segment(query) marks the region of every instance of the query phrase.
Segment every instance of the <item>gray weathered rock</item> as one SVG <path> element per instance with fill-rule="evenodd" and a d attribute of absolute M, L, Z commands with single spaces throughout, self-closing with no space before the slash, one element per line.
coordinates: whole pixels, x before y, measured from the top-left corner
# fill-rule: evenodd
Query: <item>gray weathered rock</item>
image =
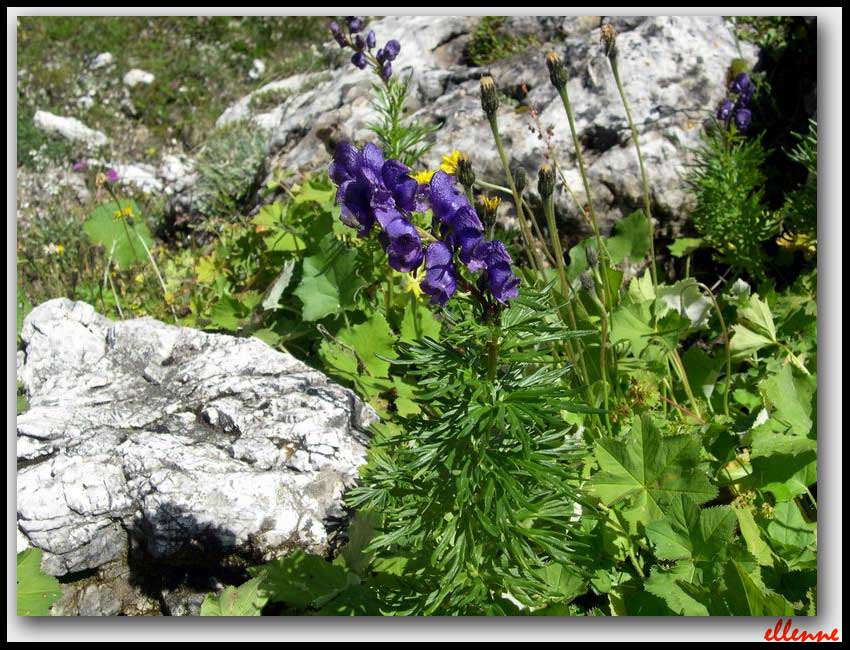
<path fill-rule="evenodd" d="M 140 84 L 145 85 L 151 84 L 155 79 L 155 75 L 147 71 L 139 69 L 130 69 L 123 77 L 123 83 L 128 87 L 132 88 Z"/>
<path fill-rule="evenodd" d="M 101 132 L 90 128 L 77 119 L 60 116 L 41 110 L 37 110 L 33 118 L 35 127 L 50 134 L 58 135 L 69 140 L 81 142 L 90 146 L 97 147 L 105 145 L 108 141 L 107 136 Z"/>
<path fill-rule="evenodd" d="M 130 562 L 130 546 L 152 561 L 177 565 L 211 555 L 236 555 L 258 561 L 298 548 L 320 553 L 328 551 L 327 520 L 342 516 L 341 495 L 353 482 L 365 455 L 366 429 L 375 415 L 351 393 L 287 354 L 274 351 L 259 340 L 218 335 L 167 325 L 148 318 L 112 323 L 85 303 L 59 299 L 43 303 L 26 318 L 21 335 L 26 347 L 18 377 L 26 387 L 30 408 L 17 419 L 19 473 L 17 479 L 18 528 L 29 543 L 44 550 L 43 569 L 56 576 Z M 70 597 L 69 611 L 84 612 L 110 601 L 104 612 L 114 609 L 113 586 L 100 586 Z"/>
<path fill-rule="evenodd" d="M 394 37 L 403 45 L 393 70 L 400 75 L 413 74 L 410 107 L 421 122 L 443 122 L 435 137 L 435 145 L 425 162 L 433 168 L 444 154 L 456 148 L 471 153 L 479 178 L 500 182 L 504 177 L 479 100 L 478 79 L 488 72 L 507 96 L 499 113 L 501 131 L 513 159 L 524 166 L 533 180 L 547 151 L 546 143 L 528 129 L 537 127 L 528 110 L 515 110 L 519 105 L 537 110 L 544 130 L 553 125 L 552 145 L 580 202 L 585 200 L 563 107 L 549 81 L 544 59 L 548 49 L 560 53 L 570 73 L 569 89 L 580 137 L 584 143 L 596 206 L 606 230 L 613 221 L 641 204 L 641 189 L 637 162 L 623 110 L 607 60 L 598 44 L 603 17 L 509 17 L 508 27 L 513 33 L 534 35 L 541 43 L 525 52 L 485 68 L 471 67 L 463 62 L 463 50 L 478 19 L 466 17 L 391 17 L 371 23 L 380 43 Z M 738 53 L 734 38 L 721 17 L 626 17 L 609 19 L 619 31 L 620 70 L 647 163 L 656 215 L 674 223 L 683 218 L 689 206 L 681 174 L 690 160 L 689 150 L 698 144 L 701 124 L 723 95 L 726 70 Z M 272 84 L 235 103 L 220 117 L 219 124 L 249 117 L 267 132 L 275 162 L 268 168 L 309 171 L 326 166 L 336 142 L 347 138 L 359 144 L 375 138 L 365 127 L 375 117 L 370 107 L 371 73 L 353 68 L 345 57 L 334 71 L 299 76 L 273 83 L 275 87 L 293 90 L 276 105 L 252 109 L 251 97 L 269 90 Z M 577 208 L 564 191 L 557 199 L 560 216 L 576 218 Z M 752 45 L 741 43 L 743 57 L 754 63 L 756 52 Z"/>

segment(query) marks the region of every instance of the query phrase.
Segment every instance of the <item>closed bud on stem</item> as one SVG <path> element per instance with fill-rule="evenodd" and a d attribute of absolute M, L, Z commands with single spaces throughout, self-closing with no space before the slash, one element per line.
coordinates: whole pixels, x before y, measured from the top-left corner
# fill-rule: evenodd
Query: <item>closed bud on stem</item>
<path fill-rule="evenodd" d="M 567 82 L 567 74 L 561 59 L 555 52 L 551 51 L 546 55 L 546 64 L 549 72 L 551 84 L 559 91 L 563 91 L 566 86 Z"/>
<path fill-rule="evenodd" d="M 456 177 L 459 183 L 469 191 L 475 183 L 475 175 L 468 155 L 464 153 L 461 153 L 458 158 Z"/>
<path fill-rule="evenodd" d="M 521 195 L 527 186 L 527 175 L 525 169 L 521 166 L 517 164 L 513 168 L 512 172 L 514 180 L 514 183 L 517 193 Z"/>
<path fill-rule="evenodd" d="M 591 276 L 587 271 L 582 271 L 579 277 L 581 286 L 585 291 L 590 292 L 595 292 L 595 285 L 593 280 Z"/>
<path fill-rule="evenodd" d="M 549 164 L 545 164 L 539 169 L 538 178 L 538 191 L 540 195 L 544 200 L 549 198 L 554 193 L 555 183 L 555 176 L 554 171 Z"/>
<path fill-rule="evenodd" d="M 492 119 L 496 115 L 499 105 L 498 93 L 493 79 L 489 76 L 481 77 L 480 84 L 480 90 L 482 107 L 488 119 Z"/>
<path fill-rule="evenodd" d="M 589 267 L 593 268 L 597 267 L 599 261 L 598 254 L 596 249 L 588 246 L 585 250 L 587 263 Z"/>
<path fill-rule="evenodd" d="M 616 39 L 617 33 L 612 24 L 604 24 L 601 29 L 601 41 L 606 56 L 612 61 L 617 57 Z"/>

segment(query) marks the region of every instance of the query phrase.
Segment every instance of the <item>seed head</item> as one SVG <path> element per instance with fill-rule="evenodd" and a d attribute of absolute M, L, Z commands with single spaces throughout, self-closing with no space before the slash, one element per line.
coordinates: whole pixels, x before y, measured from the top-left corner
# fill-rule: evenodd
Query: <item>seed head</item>
<path fill-rule="evenodd" d="M 611 60 L 615 59 L 617 55 L 616 40 L 617 33 L 612 24 L 604 24 L 601 29 L 601 40 L 605 54 Z"/>
<path fill-rule="evenodd" d="M 482 107 L 488 119 L 491 119 L 495 116 L 499 106 L 499 99 L 497 90 L 493 79 L 489 76 L 481 77 L 480 84 L 480 90 Z"/>
<path fill-rule="evenodd" d="M 456 177 L 459 183 L 467 189 L 471 189 L 475 182 L 475 176 L 469 156 L 462 152 L 458 157 Z"/>
<path fill-rule="evenodd" d="M 549 71 L 550 79 L 551 83 L 558 91 L 562 91 L 566 87 L 567 81 L 567 75 L 561 58 L 554 52 L 550 51 L 546 57 L 546 64 Z"/>
<path fill-rule="evenodd" d="M 545 164 L 540 167 L 538 175 L 538 190 L 540 195 L 544 200 L 551 196 L 554 192 L 555 184 L 555 176 L 554 171 L 549 164 Z"/>

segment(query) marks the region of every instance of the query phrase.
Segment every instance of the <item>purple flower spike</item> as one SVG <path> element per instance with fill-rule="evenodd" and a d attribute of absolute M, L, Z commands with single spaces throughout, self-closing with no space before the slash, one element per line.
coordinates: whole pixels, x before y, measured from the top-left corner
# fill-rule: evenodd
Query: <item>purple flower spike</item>
<path fill-rule="evenodd" d="M 387 42 L 384 47 L 384 55 L 388 61 L 393 61 L 398 55 L 400 51 L 401 47 L 400 43 L 394 39 Z"/>
<path fill-rule="evenodd" d="M 518 296 L 519 279 L 513 272 L 511 268 L 512 259 L 501 241 L 496 240 L 489 243 L 489 247 L 487 263 L 487 279 L 490 290 L 497 301 L 504 303 Z"/>
<path fill-rule="evenodd" d="M 728 122 L 733 110 L 734 106 L 731 100 L 730 101 L 728 98 L 723 100 L 716 112 L 716 118 L 721 121 Z"/>
<path fill-rule="evenodd" d="M 105 178 L 108 183 L 112 184 L 116 183 L 119 179 L 119 175 L 117 171 L 113 168 L 109 168 L 105 173 Z"/>
<path fill-rule="evenodd" d="M 381 78 L 386 81 L 389 80 L 392 75 L 392 67 L 390 61 L 385 61 L 381 68 Z"/>
<path fill-rule="evenodd" d="M 373 49 L 376 45 L 376 36 L 374 31 L 370 31 L 367 35 L 366 40 L 366 44 L 369 49 Z"/>
<path fill-rule="evenodd" d="M 430 303 L 441 306 L 445 305 L 457 289 L 456 271 L 452 259 L 452 252 L 448 245 L 439 241 L 430 244 L 425 253 L 425 277 L 420 285 L 423 292 L 431 296 Z"/>
<path fill-rule="evenodd" d="M 736 94 L 746 93 L 751 88 L 752 84 L 749 75 L 746 73 L 739 73 L 730 84 L 730 91 Z"/>
<path fill-rule="evenodd" d="M 741 108 L 736 111 L 734 115 L 734 122 L 739 131 L 744 132 L 749 128 L 752 118 L 752 114 L 750 110 L 745 108 Z"/>
<path fill-rule="evenodd" d="M 362 30 L 364 26 L 364 21 L 357 17 L 352 16 L 348 16 L 346 19 L 349 29 L 351 33 L 356 33 Z"/>
<path fill-rule="evenodd" d="M 354 65 L 360 69 L 365 69 L 367 64 L 367 60 L 365 55 L 362 51 L 358 51 L 351 57 L 351 61 Z"/>

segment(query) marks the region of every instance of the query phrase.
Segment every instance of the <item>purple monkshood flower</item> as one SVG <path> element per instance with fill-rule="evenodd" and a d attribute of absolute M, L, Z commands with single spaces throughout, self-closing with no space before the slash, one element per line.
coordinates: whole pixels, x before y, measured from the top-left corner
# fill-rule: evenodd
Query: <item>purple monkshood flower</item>
<path fill-rule="evenodd" d="M 373 49 L 376 45 L 376 36 L 373 30 L 367 34 L 366 40 L 366 44 L 369 50 Z"/>
<path fill-rule="evenodd" d="M 752 86 L 750 78 L 747 73 L 739 73 L 730 84 L 730 91 L 736 94 L 746 93 Z"/>
<path fill-rule="evenodd" d="M 716 112 L 716 118 L 721 121 L 728 122 L 733 110 L 734 106 L 732 101 L 727 98 L 723 100 Z"/>
<path fill-rule="evenodd" d="M 408 221 L 400 211 L 393 209 L 376 209 L 375 215 L 383 230 L 378 236 L 388 255 L 390 267 L 400 272 L 411 272 L 419 267 L 422 263 L 424 255 L 421 239 L 415 226 Z"/>
<path fill-rule="evenodd" d="M 519 279 L 513 272 L 511 268 L 512 260 L 505 246 L 501 241 L 496 240 L 489 242 L 487 257 L 487 281 L 491 292 L 498 302 L 504 303 L 518 296 Z"/>
<path fill-rule="evenodd" d="M 384 57 L 389 61 L 393 61 L 398 55 L 400 51 L 401 47 L 400 43 L 397 40 L 393 39 L 386 43 L 383 49 Z"/>
<path fill-rule="evenodd" d="M 735 124 L 739 131 L 745 132 L 749 128 L 752 118 L 752 114 L 750 110 L 746 108 L 741 108 L 735 111 L 733 119 Z"/>
<path fill-rule="evenodd" d="M 361 34 L 357 34 L 354 39 L 354 47 L 359 53 L 366 48 L 366 42 Z"/>
<path fill-rule="evenodd" d="M 443 306 L 456 291 L 457 285 L 456 270 L 452 261 L 452 252 L 450 247 L 443 242 L 438 241 L 430 244 L 425 253 L 425 276 L 420 285 L 422 291 L 431 296 L 430 303 Z"/>
<path fill-rule="evenodd" d="M 352 16 L 347 16 L 346 19 L 349 29 L 351 33 L 356 33 L 362 30 L 364 26 L 364 21 L 358 17 Z"/>
<path fill-rule="evenodd" d="M 392 75 L 392 67 L 390 61 L 385 61 L 382 65 L 380 75 L 382 79 L 386 81 L 389 80 Z"/>
<path fill-rule="evenodd" d="M 358 51 L 351 57 L 351 61 L 354 65 L 360 69 L 364 69 L 367 65 L 367 60 L 365 55 L 362 51 Z"/>
<path fill-rule="evenodd" d="M 111 184 L 116 183 L 119 179 L 119 175 L 117 171 L 113 168 L 109 168 L 105 173 L 105 178 L 107 182 Z"/>

